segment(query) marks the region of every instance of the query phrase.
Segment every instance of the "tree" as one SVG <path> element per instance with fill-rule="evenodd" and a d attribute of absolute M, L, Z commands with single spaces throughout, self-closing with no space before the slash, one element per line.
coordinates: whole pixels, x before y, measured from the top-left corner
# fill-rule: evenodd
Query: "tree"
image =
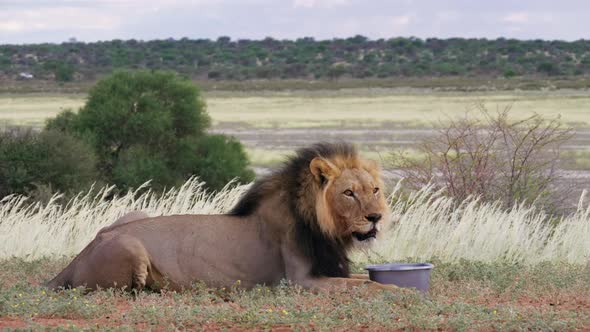
<path fill-rule="evenodd" d="M 75 70 L 73 66 L 62 61 L 47 61 L 44 66 L 46 70 L 51 71 L 54 75 L 56 81 L 63 82 L 68 82 L 73 80 L 74 76 Z"/>
<path fill-rule="evenodd" d="M 137 186 L 148 180 L 152 180 L 152 186 L 156 188 L 178 185 L 192 175 L 197 174 L 213 189 L 218 189 L 223 185 L 219 179 L 230 180 L 235 177 L 249 182 L 253 177 L 244 172 L 248 165 L 248 160 L 239 148 L 228 151 L 227 159 L 241 166 L 233 168 L 218 167 L 218 171 L 225 171 L 224 176 L 207 177 L 212 173 L 199 167 L 201 160 L 211 156 L 201 154 L 202 144 L 210 141 L 205 131 L 211 121 L 206 112 L 205 103 L 196 86 L 190 81 L 170 72 L 126 71 L 119 71 L 99 82 L 90 92 L 86 103 L 77 114 L 67 111 L 47 122 L 47 128 L 70 132 L 90 144 L 94 149 L 98 158 L 98 169 L 105 181 L 115 184 L 122 189 Z M 235 144 L 230 139 L 227 144 Z M 219 149 L 227 148 L 219 145 Z"/>
<path fill-rule="evenodd" d="M 99 157 L 101 171 L 109 177 L 122 152 L 134 146 L 143 146 L 152 150 L 173 152 L 176 142 L 185 137 L 203 135 L 210 121 L 205 109 L 205 105 L 198 90 L 190 81 L 182 79 L 173 73 L 140 71 L 136 72 L 120 71 L 99 82 L 90 92 L 88 101 L 80 111 L 74 125 L 75 130 L 93 145 Z"/>
<path fill-rule="evenodd" d="M 537 67 L 537 71 L 549 75 L 559 75 L 560 71 L 557 65 L 551 62 L 541 62 Z"/>

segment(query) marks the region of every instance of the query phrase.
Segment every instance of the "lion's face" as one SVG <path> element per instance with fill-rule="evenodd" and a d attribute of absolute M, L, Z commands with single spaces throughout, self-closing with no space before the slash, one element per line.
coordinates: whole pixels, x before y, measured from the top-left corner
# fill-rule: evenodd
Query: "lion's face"
<path fill-rule="evenodd" d="M 383 223 L 388 219 L 388 209 L 383 192 L 382 183 L 377 165 L 373 162 L 360 160 L 352 167 L 346 167 L 346 163 L 340 163 L 320 158 L 315 158 L 310 165 L 313 174 L 317 176 L 320 186 L 316 200 L 316 212 L 321 229 L 327 234 L 336 237 L 343 237 L 352 235 L 357 241 L 365 241 L 376 238 L 377 234 L 382 228 Z"/>
<path fill-rule="evenodd" d="M 382 220 L 386 213 L 383 194 L 379 184 L 365 169 L 345 169 L 333 182 L 326 190 L 327 198 L 331 203 L 332 214 L 336 222 L 342 226 L 344 233 L 351 232 L 357 240 L 362 241 L 375 238 L 382 225 Z"/>

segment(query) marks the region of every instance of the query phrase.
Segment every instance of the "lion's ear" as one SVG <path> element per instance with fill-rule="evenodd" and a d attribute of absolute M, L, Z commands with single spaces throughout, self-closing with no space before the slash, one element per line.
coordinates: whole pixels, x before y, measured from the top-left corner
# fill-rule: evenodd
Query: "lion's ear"
<path fill-rule="evenodd" d="M 319 157 L 315 157 L 310 163 L 310 170 L 314 177 L 318 183 L 322 183 L 327 180 L 337 176 L 338 170 L 336 166 L 329 161 L 323 158 Z"/>

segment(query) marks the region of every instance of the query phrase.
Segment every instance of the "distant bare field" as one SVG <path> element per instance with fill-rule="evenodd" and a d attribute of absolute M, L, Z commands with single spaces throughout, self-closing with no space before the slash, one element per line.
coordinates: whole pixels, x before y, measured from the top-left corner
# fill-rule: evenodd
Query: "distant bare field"
<path fill-rule="evenodd" d="M 576 128 L 576 135 L 567 147 L 573 157 L 578 160 L 572 167 L 579 169 L 588 168 L 590 153 L 587 148 L 590 144 L 590 92 L 583 90 L 572 90 L 473 92 L 444 92 L 431 89 L 401 88 L 378 88 L 368 89 L 358 88 L 335 90 L 297 90 L 284 92 L 272 91 L 210 91 L 204 93 L 209 113 L 213 120 L 212 132 L 229 134 L 239 138 L 246 146 L 255 165 L 268 166 L 279 161 L 286 154 L 301 146 L 318 141 L 348 140 L 357 143 L 363 151 L 380 156 L 396 149 L 409 149 L 416 141 L 432 135 L 437 127 L 444 126 L 449 120 L 462 117 L 478 103 L 483 103 L 491 110 L 512 106 L 514 119 L 537 113 L 549 118 L 561 117 L 563 124 Z M 46 119 L 54 116 L 65 109 L 76 110 L 84 104 L 86 94 L 0 94 L 0 126 L 25 126 L 42 127 Z M 478 116 L 475 111 L 470 116 Z"/>
<path fill-rule="evenodd" d="M 430 128 L 449 118 L 463 116 L 472 105 L 482 102 L 492 108 L 513 105 L 513 116 L 522 117 L 535 112 L 547 117 L 561 116 L 564 123 L 570 126 L 590 129 L 590 92 L 582 90 L 499 92 L 442 92 L 429 89 L 357 89 L 278 92 L 244 92 L 212 91 L 205 94 L 209 112 L 213 119 L 215 127 L 296 128 L 343 128 L 374 127 L 389 128 Z M 84 104 L 85 94 L 0 94 L 0 126 L 21 125 L 42 126 L 46 118 L 54 116 L 66 108 L 76 109 Z"/>

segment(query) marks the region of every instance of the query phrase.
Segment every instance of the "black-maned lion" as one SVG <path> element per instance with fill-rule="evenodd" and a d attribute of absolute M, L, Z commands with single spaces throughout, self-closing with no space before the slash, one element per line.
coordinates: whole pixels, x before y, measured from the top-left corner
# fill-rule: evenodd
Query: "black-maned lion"
<path fill-rule="evenodd" d="M 51 289 L 84 286 L 90 289 L 115 287 L 131 289 L 151 288 L 157 290 L 164 286 L 173 290 L 189 289 L 198 280 L 215 287 L 228 287 L 238 283 L 247 289 L 259 284 L 273 286 L 286 279 L 305 288 L 318 289 L 366 284 L 371 288 L 393 288 L 350 275 L 347 253 L 357 241 L 364 242 L 375 238 L 386 218 L 388 211 L 383 192 L 379 169 L 375 162 L 362 159 L 350 144 L 320 144 L 302 149 L 279 170 L 256 181 L 227 215 L 178 215 L 143 219 L 106 227 L 96 237 L 64 270 L 47 284 Z"/>

